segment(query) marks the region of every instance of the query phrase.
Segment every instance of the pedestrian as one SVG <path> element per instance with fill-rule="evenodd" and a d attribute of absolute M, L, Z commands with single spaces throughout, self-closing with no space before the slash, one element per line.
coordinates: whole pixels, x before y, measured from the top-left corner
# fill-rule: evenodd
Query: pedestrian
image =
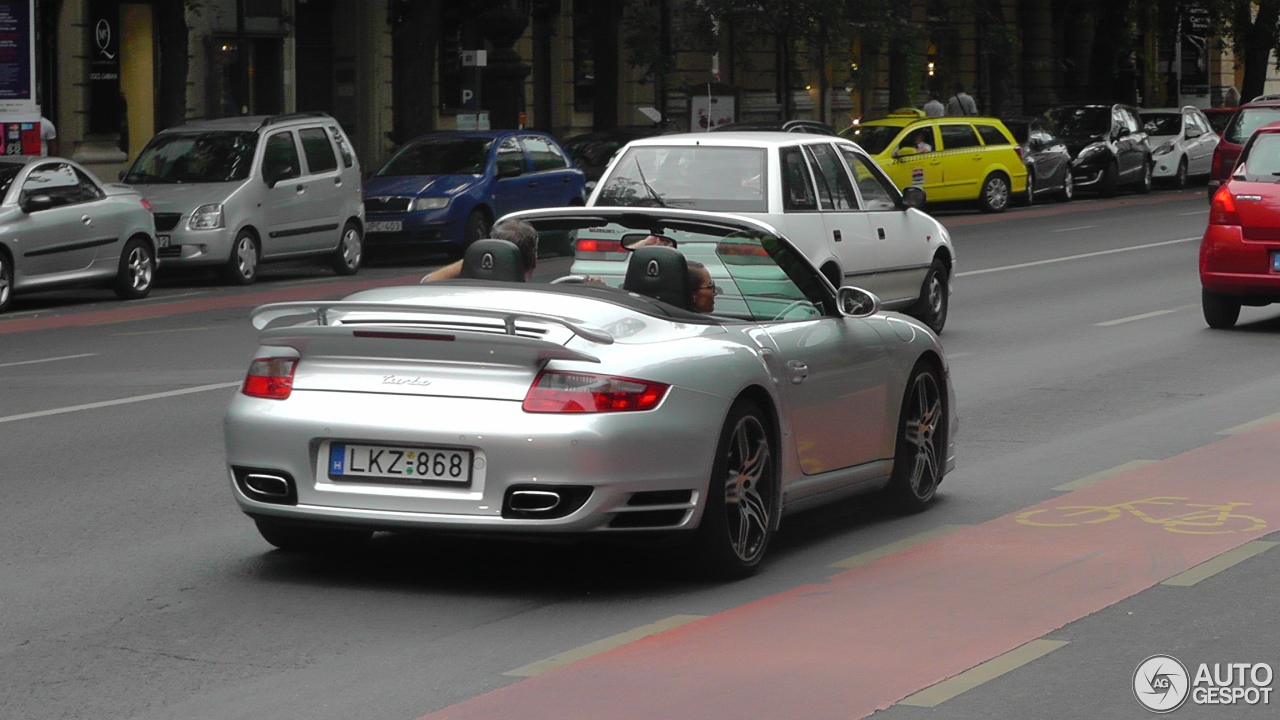
<path fill-rule="evenodd" d="M 1225 107 L 1237 107 L 1240 103 L 1240 97 L 1239 93 L 1234 86 L 1228 86 L 1225 92 L 1224 91 L 1222 106 Z"/>
<path fill-rule="evenodd" d="M 926 117 L 943 117 L 946 113 L 946 108 L 937 97 L 937 93 L 933 91 L 928 91 L 928 101 L 922 106 Z"/>
<path fill-rule="evenodd" d="M 948 100 L 947 107 L 947 115 L 958 116 L 970 116 L 978 114 L 976 103 L 972 97 L 965 92 L 965 86 L 961 83 L 957 83 L 955 87 L 955 94 Z"/>
<path fill-rule="evenodd" d="M 41 156 L 58 155 L 57 131 L 53 123 L 45 117 L 41 115 L 40 122 L 41 152 Z"/>

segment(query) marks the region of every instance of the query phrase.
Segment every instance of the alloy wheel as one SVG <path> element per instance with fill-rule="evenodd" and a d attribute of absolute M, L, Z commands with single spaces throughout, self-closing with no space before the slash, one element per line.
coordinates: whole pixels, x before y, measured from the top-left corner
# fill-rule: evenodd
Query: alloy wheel
<path fill-rule="evenodd" d="M 1030 169 L 1027 176 L 1026 204 L 1030 205 L 1034 204 L 1035 198 L 1035 192 L 1034 169 Z"/>
<path fill-rule="evenodd" d="M 5 262 L 4 256 L 0 254 L 0 308 L 4 307 L 8 300 L 11 291 L 11 287 L 9 277 L 9 269 Z"/>
<path fill-rule="evenodd" d="M 934 490 L 937 483 L 939 472 L 937 440 L 942 414 L 941 396 L 935 379 L 931 373 L 925 372 L 917 376 L 911 391 L 911 397 L 908 403 L 908 415 L 905 425 L 905 439 L 911 447 L 911 468 L 907 483 L 911 491 L 917 498 L 927 498 Z"/>
<path fill-rule="evenodd" d="M 237 268 L 243 278 L 252 278 L 256 273 L 257 255 L 253 240 L 249 236 L 244 236 L 239 241 L 236 248 L 236 256 Z"/>
<path fill-rule="evenodd" d="M 944 292 L 941 279 L 935 274 L 931 274 L 928 291 L 928 298 L 929 306 L 934 317 L 938 317 L 941 313 L 943 308 Z"/>
<path fill-rule="evenodd" d="M 1068 171 L 1065 178 L 1063 192 L 1064 196 L 1067 200 L 1071 200 L 1074 196 L 1074 182 L 1073 175 Z"/>
<path fill-rule="evenodd" d="M 153 270 L 153 264 L 150 256 L 143 247 L 137 246 L 132 249 L 127 259 L 127 264 L 130 282 L 133 289 L 137 291 L 142 291 L 148 288 L 152 282 Z"/>
<path fill-rule="evenodd" d="M 359 232 L 353 227 L 348 227 L 344 233 L 342 240 L 342 250 L 343 262 L 350 268 L 354 268 L 358 266 L 360 261 L 362 250 L 362 244 Z"/>
<path fill-rule="evenodd" d="M 740 419 L 731 436 L 726 460 L 727 474 L 725 482 L 726 522 L 730 544 L 738 558 L 744 562 L 753 562 L 764 550 L 771 522 L 770 509 L 773 505 L 772 460 L 769 437 L 764 427 L 756 417 L 749 415 Z"/>

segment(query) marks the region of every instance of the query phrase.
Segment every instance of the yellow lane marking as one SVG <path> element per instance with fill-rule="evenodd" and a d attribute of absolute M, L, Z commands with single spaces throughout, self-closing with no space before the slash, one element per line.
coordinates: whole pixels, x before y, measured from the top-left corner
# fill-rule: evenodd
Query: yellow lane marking
<path fill-rule="evenodd" d="M 1280 543 L 1265 541 L 1253 541 L 1241 546 L 1223 553 L 1191 569 L 1172 577 L 1161 583 L 1162 585 L 1186 587 L 1192 586 L 1203 580 L 1238 564 L 1275 546 Z"/>
<path fill-rule="evenodd" d="M 641 639 L 645 637 L 671 629 L 705 617 L 700 615 L 675 615 L 635 629 L 602 639 L 504 673 L 505 676 L 530 677 L 578 661 Z"/>
<path fill-rule="evenodd" d="M 943 525 L 930 530 L 845 559 L 830 565 L 832 567 L 845 569 L 854 568 L 871 562 L 878 559 L 907 549 L 934 539 L 968 527 L 969 525 L 954 524 L 950 525 Z"/>
<path fill-rule="evenodd" d="M 1276 413 L 1258 419 L 1235 426 L 1218 432 L 1218 435 L 1230 436 L 1234 435 L 1241 434 L 1254 428 L 1271 422 L 1280 420 L 1280 413 Z"/>
<path fill-rule="evenodd" d="M 1133 460 L 1100 472 L 1092 474 L 1058 486 L 1052 489 L 1059 491 L 1072 491 L 1087 487 L 1102 481 L 1119 475 L 1157 462 L 1156 460 L 1143 459 L 1141 460 Z"/>
<path fill-rule="evenodd" d="M 1070 643 L 1066 641 L 1058 641 L 1037 639 L 914 694 L 902 700 L 897 704 L 920 707 L 934 707 L 971 689 L 1029 663 Z"/>
<path fill-rule="evenodd" d="M 1099 323 L 1094 324 L 1098 327 L 1108 327 L 1127 323 L 1135 321 L 1169 314 L 1195 307 L 1200 307 L 1200 303 L 1196 303 L 1162 310 L 1144 313 Z"/>
<path fill-rule="evenodd" d="M 1028 510 L 1015 517 L 1018 523 L 1034 527 L 1059 528 L 1098 524 L 1120 519 L 1126 513 L 1144 522 L 1161 526 L 1167 531 L 1184 534 L 1210 535 L 1257 531 L 1267 527 L 1267 523 L 1259 518 L 1234 512 L 1236 508 L 1253 505 L 1245 502 L 1228 502 L 1219 504 L 1191 503 L 1187 497 L 1175 496 L 1158 496 L 1105 506 L 1095 505 L 1066 505 Z M 1172 506 L 1180 503 L 1191 511 L 1160 518 L 1148 513 L 1145 508 Z"/>
<path fill-rule="evenodd" d="M 188 332 L 214 329 L 214 326 L 199 326 L 201 327 L 178 328 L 171 329 L 118 333 L 113 333 L 112 336 L 133 336 L 159 334 L 182 332 Z"/>

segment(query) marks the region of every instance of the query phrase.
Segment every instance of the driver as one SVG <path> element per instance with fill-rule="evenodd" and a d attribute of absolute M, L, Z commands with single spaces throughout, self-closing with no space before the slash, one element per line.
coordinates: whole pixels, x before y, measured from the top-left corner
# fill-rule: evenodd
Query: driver
<path fill-rule="evenodd" d="M 499 223 L 492 228 L 489 238 L 513 242 L 520 250 L 525 269 L 525 281 L 530 281 L 537 263 L 538 232 L 531 224 L 522 220 L 508 220 Z M 459 260 L 440 268 L 424 277 L 420 282 L 425 283 L 459 278 L 461 272 L 463 261 Z"/>
<path fill-rule="evenodd" d="M 687 264 L 692 295 L 692 300 L 691 304 L 695 312 L 706 314 L 714 313 L 717 288 L 710 275 L 709 271 L 703 263 L 692 260 L 687 260 Z"/>
<path fill-rule="evenodd" d="M 919 130 L 914 135 L 911 141 L 918 153 L 927 153 L 932 152 L 933 148 L 927 141 L 927 133 L 923 130 Z"/>

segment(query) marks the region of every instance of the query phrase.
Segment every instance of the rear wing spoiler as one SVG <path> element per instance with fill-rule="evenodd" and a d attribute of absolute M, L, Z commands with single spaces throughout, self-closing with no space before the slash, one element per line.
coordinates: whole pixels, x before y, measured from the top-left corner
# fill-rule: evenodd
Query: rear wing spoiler
<path fill-rule="evenodd" d="M 329 325 L 328 315 L 331 311 L 346 312 L 352 311 L 401 313 L 423 315 L 448 315 L 494 319 L 502 321 L 507 336 L 516 336 L 516 321 L 525 320 L 555 324 L 565 327 L 575 335 L 595 344 L 609 345 L 614 343 L 614 338 L 604 330 L 579 320 L 529 312 L 396 303 L 349 301 L 276 303 L 260 306 L 251 312 L 250 317 L 255 328 L 261 330 L 276 319 L 302 315 L 311 315 L 321 327 Z"/>

